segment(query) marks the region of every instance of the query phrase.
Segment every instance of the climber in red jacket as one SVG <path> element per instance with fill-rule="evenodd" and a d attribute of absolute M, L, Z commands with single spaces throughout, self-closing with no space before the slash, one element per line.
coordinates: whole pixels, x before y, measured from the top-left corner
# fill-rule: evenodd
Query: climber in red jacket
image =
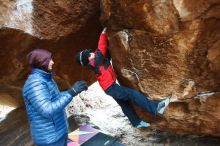
<path fill-rule="evenodd" d="M 106 94 L 112 96 L 115 100 L 120 106 L 123 112 L 128 118 L 134 127 L 139 128 L 145 127 L 149 127 L 151 123 L 148 123 L 140 119 L 135 112 L 132 107 L 130 103 L 132 102 L 141 107 L 152 114 L 163 114 L 170 101 L 170 98 L 167 98 L 159 102 L 155 101 L 153 101 L 149 99 L 139 92 L 133 89 L 120 85 L 116 82 L 116 75 L 110 62 L 110 57 L 107 52 L 108 45 L 108 41 L 106 33 L 106 29 L 105 27 L 100 36 L 100 37 L 97 50 L 93 52 L 89 49 L 84 50 L 77 53 L 76 58 L 76 60 L 80 65 L 85 66 L 92 70 L 95 74 L 95 76 L 97 79 L 100 85 Z"/>

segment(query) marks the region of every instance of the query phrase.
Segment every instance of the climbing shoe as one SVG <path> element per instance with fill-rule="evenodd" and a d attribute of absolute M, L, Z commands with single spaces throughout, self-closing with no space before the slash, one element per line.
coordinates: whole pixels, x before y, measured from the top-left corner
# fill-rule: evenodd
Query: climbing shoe
<path fill-rule="evenodd" d="M 150 126 L 151 124 L 144 121 L 142 121 L 136 126 L 134 127 L 139 128 L 146 128 Z"/>
<path fill-rule="evenodd" d="M 157 109 L 157 113 L 159 114 L 163 114 L 164 113 L 167 106 L 169 105 L 170 101 L 170 97 L 167 98 L 159 102 Z"/>

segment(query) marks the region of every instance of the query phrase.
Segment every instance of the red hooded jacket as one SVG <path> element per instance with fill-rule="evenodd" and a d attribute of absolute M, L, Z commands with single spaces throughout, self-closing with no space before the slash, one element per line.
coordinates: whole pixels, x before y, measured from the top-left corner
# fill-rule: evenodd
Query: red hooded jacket
<path fill-rule="evenodd" d="M 95 52 L 95 58 L 90 63 L 90 68 L 95 72 L 95 76 L 97 79 L 99 83 L 103 90 L 105 90 L 109 88 L 116 80 L 116 75 L 110 62 L 110 59 L 107 53 L 108 43 L 107 35 L 105 33 L 101 33 L 98 44 L 98 48 L 97 49 Z"/>

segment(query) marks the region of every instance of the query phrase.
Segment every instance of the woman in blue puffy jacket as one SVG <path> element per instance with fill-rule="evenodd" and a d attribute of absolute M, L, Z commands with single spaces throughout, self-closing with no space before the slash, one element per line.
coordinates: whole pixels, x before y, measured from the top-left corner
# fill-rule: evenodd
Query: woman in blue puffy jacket
<path fill-rule="evenodd" d="M 27 55 L 28 62 L 32 67 L 32 71 L 24 85 L 23 90 L 23 97 L 26 107 L 26 109 L 29 121 L 32 138 L 34 142 L 37 146 L 67 146 L 67 136 L 68 126 L 67 119 L 65 111 L 65 108 L 69 102 L 73 99 L 73 97 L 84 90 L 87 90 L 86 82 L 82 81 L 76 82 L 70 89 L 66 91 L 60 92 L 54 80 L 51 72 L 54 62 L 53 62 L 51 53 L 49 51 L 41 49 L 36 49 L 32 51 Z"/>

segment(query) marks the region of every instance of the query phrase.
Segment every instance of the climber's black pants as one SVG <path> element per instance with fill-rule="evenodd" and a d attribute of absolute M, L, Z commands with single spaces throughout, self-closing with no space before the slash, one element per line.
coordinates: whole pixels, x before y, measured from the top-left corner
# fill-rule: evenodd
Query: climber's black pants
<path fill-rule="evenodd" d="M 115 83 L 114 82 L 106 91 L 105 89 L 105 93 L 113 97 L 119 105 L 120 105 L 123 112 L 128 118 L 134 127 L 135 126 L 139 124 L 141 120 L 137 115 L 133 109 L 131 105 L 131 102 L 134 103 L 140 107 L 144 109 L 152 114 L 157 114 L 157 107 L 159 102 L 153 101 L 149 99 L 145 96 L 139 92 L 133 89 L 119 85 Z"/>

